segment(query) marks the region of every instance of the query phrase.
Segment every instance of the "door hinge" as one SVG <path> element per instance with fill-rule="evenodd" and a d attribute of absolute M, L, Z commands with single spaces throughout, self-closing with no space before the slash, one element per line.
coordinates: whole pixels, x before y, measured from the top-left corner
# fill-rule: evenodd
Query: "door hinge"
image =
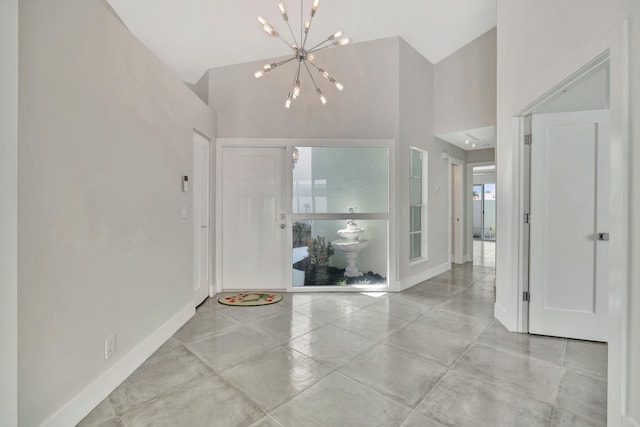
<path fill-rule="evenodd" d="M 525 213 L 524 216 L 524 224 L 530 224 L 530 215 L 529 213 Z"/>
<path fill-rule="evenodd" d="M 532 145 L 532 134 L 525 134 L 524 137 L 524 144 L 527 145 Z"/>
<path fill-rule="evenodd" d="M 524 291 L 523 294 L 523 301 L 528 302 L 530 302 L 530 293 L 528 291 Z"/>

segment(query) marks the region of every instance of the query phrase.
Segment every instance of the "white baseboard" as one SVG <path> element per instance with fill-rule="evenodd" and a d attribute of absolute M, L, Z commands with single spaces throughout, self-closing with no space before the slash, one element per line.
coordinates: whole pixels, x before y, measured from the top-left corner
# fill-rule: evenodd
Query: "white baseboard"
<path fill-rule="evenodd" d="M 640 427 L 640 422 L 637 422 L 631 419 L 627 416 L 623 416 L 622 421 L 622 427 Z"/>
<path fill-rule="evenodd" d="M 430 279 L 436 276 L 451 270 L 451 264 L 447 262 L 440 265 L 427 270 L 421 272 L 417 274 L 404 279 L 399 282 L 399 291 L 405 290 L 420 283 Z"/>
<path fill-rule="evenodd" d="M 510 331 L 515 331 L 510 326 L 510 319 L 507 311 L 502 307 L 496 303 L 494 305 L 494 317 L 506 328 Z"/>
<path fill-rule="evenodd" d="M 196 313 L 192 303 L 190 303 L 171 318 L 124 356 L 70 401 L 40 425 L 42 427 L 66 427 L 76 425 L 100 403 L 180 328 Z"/>

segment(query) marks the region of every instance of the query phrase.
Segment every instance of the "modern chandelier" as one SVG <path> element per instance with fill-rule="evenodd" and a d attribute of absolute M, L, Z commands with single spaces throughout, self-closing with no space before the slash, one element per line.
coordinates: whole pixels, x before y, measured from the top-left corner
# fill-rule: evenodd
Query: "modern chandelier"
<path fill-rule="evenodd" d="M 349 38 L 343 37 L 342 31 L 337 31 L 319 43 L 310 48 L 306 47 L 309 32 L 319 4 L 320 0 L 313 0 L 309 20 L 303 21 L 303 0 L 300 0 L 300 35 L 299 39 L 294 35 L 285 6 L 284 1 L 279 2 L 280 12 L 289 29 L 294 42 L 289 42 L 278 33 L 271 24 L 259 16 L 258 21 L 266 33 L 280 40 L 293 51 L 293 56 L 285 60 L 264 65 L 263 69 L 258 71 L 254 74 L 256 78 L 260 78 L 276 68 L 293 61 L 298 61 L 297 70 L 294 75 L 292 86 L 285 103 L 285 108 L 290 109 L 292 103 L 300 95 L 300 79 L 303 67 L 311 79 L 321 103 L 326 104 L 327 100 L 312 75 L 310 66 L 318 71 L 321 75 L 332 83 L 341 92 L 345 87 L 325 70 L 314 63 L 314 53 L 332 46 L 340 46 L 349 43 Z"/>

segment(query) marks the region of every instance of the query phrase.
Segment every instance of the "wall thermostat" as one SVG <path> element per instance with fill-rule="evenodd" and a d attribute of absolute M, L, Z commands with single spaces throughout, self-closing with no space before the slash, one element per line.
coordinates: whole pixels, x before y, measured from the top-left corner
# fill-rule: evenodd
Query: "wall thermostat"
<path fill-rule="evenodd" d="M 187 175 L 183 175 L 185 176 L 182 176 L 182 191 L 186 193 L 189 191 L 189 178 Z"/>

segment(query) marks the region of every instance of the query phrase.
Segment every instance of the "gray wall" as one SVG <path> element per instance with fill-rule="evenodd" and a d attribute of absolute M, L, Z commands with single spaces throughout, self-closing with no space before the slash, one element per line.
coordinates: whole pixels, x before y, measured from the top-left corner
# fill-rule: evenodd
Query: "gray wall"
<path fill-rule="evenodd" d="M 0 77 L 0 349 L 0 416 L 0 424 L 4 426 L 17 426 L 17 166 L 18 126 L 18 0 L 0 1 Z"/>
<path fill-rule="evenodd" d="M 191 174 L 193 128 L 214 139 L 214 113 L 133 37 L 121 23 L 97 1 L 75 0 L 56 1 L 28 0 L 20 1 L 19 174 L 19 356 L 19 403 L 20 425 L 32 427 L 41 423 L 119 361 L 128 352 L 192 302 L 192 220 L 180 219 L 180 206 L 192 206 L 191 193 L 180 192 L 180 175 Z M 109 361 L 103 359 L 104 338 L 111 333 L 117 334 L 117 351 Z"/>
<path fill-rule="evenodd" d="M 446 133 L 496 125 L 496 29 L 494 28 L 436 64 L 434 68 L 434 96 L 435 104 L 434 119 L 434 133 L 438 135 Z"/>
<path fill-rule="evenodd" d="M 314 62 L 326 70 L 345 86 L 344 91 L 339 92 L 316 71 L 312 70 L 313 75 L 328 101 L 325 107 L 321 104 L 307 75 L 303 73 L 301 94 L 288 111 L 283 107 L 291 86 L 296 67 L 291 63 L 276 69 L 260 79 L 253 78 L 255 71 L 261 69 L 268 60 L 210 69 L 209 94 L 209 104 L 218 114 L 218 137 L 285 138 L 363 138 L 396 139 L 398 126 L 398 37 L 380 40 L 328 49 L 318 53 Z"/>
<path fill-rule="evenodd" d="M 467 152 L 466 159 L 468 163 L 491 162 L 495 162 L 495 148 L 487 148 L 489 149 L 476 150 L 472 150 Z"/>
<path fill-rule="evenodd" d="M 449 261 L 449 193 L 450 189 L 449 162 L 441 158 L 442 152 L 446 151 L 453 157 L 464 160 L 466 152 L 433 136 L 434 121 L 433 117 L 434 107 L 433 82 L 434 76 L 433 65 L 402 39 L 400 45 L 400 134 L 398 150 L 398 190 L 396 195 L 399 219 L 397 232 L 399 279 L 404 280 Z M 416 147 L 428 151 L 428 206 L 427 219 L 428 261 L 413 267 L 409 267 L 409 195 L 410 147 Z"/>

